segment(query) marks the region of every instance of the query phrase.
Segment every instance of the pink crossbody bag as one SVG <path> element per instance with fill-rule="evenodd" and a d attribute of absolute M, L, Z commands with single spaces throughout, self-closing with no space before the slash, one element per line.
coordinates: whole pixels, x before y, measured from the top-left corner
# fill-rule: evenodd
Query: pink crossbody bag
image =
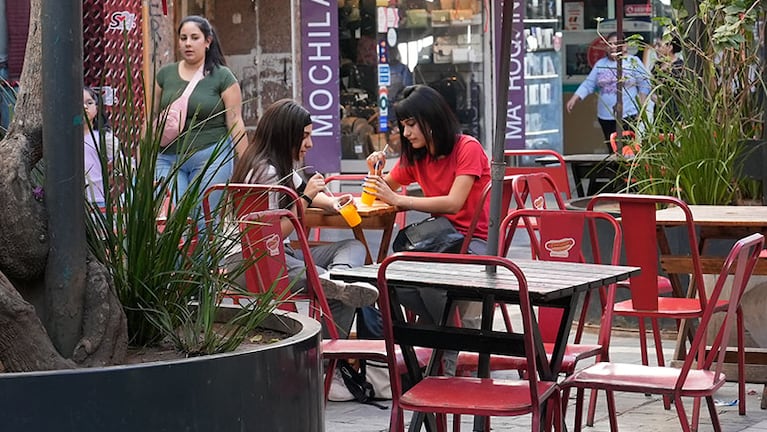
<path fill-rule="evenodd" d="M 165 117 L 165 123 L 160 143 L 162 147 L 166 147 L 180 135 L 184 128 L 187 115 L 189 98 L 199 81 L 203 79 L 203 68 L 201 67 L 195 74 L 180 97 L 173 101 L 163 112 L 161 118 Z"/>

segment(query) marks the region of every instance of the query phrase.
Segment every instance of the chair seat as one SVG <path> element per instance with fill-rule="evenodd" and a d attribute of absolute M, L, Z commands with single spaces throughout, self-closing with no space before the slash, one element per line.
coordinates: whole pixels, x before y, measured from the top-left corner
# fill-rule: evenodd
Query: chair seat
<path fill-rule="evenodd" d="M 677 368 L 606 362 L 601 362 L 575 372 L 562 383 L 562 387 L 584 387 L 598 389 L 609 389 L 617 391 L 625 391 L 650 394 L 672 394 L 681 370 Z M 681 392 L 681 396 L 696 396 L 700 394 L 709 394 L 723 385 L 725 381 L 725 374 L 720 374 L 717 380 L 715 376 L 715 372 L 707 370 L 690 370 Z"/>
<path fill-rule="evenodd" d="M 374 360 L 382 362 L 387 362 L 385 342 L 383 339 L 326 339 L 322 341 L 322 352 L 324 358 L 337 359 L 358 358 L 368 360 Z M 424 367 L 428 365 L 432 352 L 430 348 L 416 347 L 414 349 L 420 367 Z M 400 374 L 406 374 L 407 370 L 401 350 L 398 346 L 396 349 L 397 363 L 398 370 Z"/>
<path fill-rule="evenodd" d="M 426 377 L 401 396 L 400 403 L 403 409 L 425 412 L 464 414 L 472 414 L 488 416 L 506 416 L 524 414 L 532 411 L 530 396 L 529 382 L 525 380 L 516 381 L 487 378 L 482 379 L 469 377 Z M 552 392 L 558 391 L 556 383 L 546 382 L 538 382 L 538 394 L 540 399 L 545 400 Z"/>
<path fill-rule="evenodd" d="M 584 358 L 596 356 L 601 349 L 601 345 L 577 344 L 567 344 L 561 367 L 561 373 L 570 374 L 574 369 L 577 362 Z M 526 359 L 523 357 L 518 357 L 498 355 L 492 355 L 490 358 L 490 370 L 511 370 L 522 369 L 526 364 Z M 471 372 L 476 370 L 479 357 L 479 353 L 469 352 L 460 352 L 458 357 L 456 371 L 456 375 L 465 375 L 466 372 Z M 554 343 L 543 343 L 549 360 L 554 347 Z"/>
<path fill-rule="evenodd" d="M 658 297 L 658 310 L 641 310 L 634 308 L 633 304 L 631 299 L 615 303 L 614 312 L 617 315 L 651 317 L 667 317 L 677 319 L 694 318 L 702 315 L 702 309 L 699 299 L 693 298 Z M 727 301 L 721 300 L 717 302 L 717 310 L 725 310 L 727 306 Z"/>

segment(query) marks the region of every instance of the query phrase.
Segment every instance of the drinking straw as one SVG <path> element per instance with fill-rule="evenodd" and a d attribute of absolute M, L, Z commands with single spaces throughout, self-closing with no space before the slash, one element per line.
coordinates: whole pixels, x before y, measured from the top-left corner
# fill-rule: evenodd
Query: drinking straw
<path fill-rule="evenodd" d="M 381 161 L 380 160 L 376 162 L 374 166 L 374 174 L 377 175 L 381 175 L 381 173 L 379 171 L 379 166 Z M 383 149 L 381 151 L 385 154 L 389 147 L 389 146 L 388 142 Z"/>

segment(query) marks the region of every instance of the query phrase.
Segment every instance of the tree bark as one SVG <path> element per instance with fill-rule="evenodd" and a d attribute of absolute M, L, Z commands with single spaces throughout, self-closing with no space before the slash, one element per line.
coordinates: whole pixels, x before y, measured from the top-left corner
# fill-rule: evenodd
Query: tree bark
<path fill-rule="evenodd" d="M 7 135 L 0 143 L 0 221 L 0 363 L 4 371 L 25 371 L 106 365 L 123 361 L 127 348 L 127 328 L 126 319 L 107 269 L 95 260 L 89 258 L 86 293 L 83 303 L 83 319 L 78 342 L 73 353 L 57 353 L 40 319 L 44 311 L 36 310 L 26 297 L 36 290 L 21 287 L 39 287 L 43 280 L 49 248 L 47 223 L 48 219 L 44 196 L 34 189 L 43 183 L 33 179 L 33 169 L 43 157 L 42 146 L 42 95 L 41 72 L 42 59 L 40 23 L 41 0 L 31 0 L 30 29 L 14 118 Z M 34 302 L 40 306 L 46 302 Z"/>

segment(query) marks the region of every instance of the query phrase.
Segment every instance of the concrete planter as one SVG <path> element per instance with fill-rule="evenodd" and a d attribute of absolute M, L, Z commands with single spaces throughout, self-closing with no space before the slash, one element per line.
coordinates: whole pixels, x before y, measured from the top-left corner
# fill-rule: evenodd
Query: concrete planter
<path fill-rule="evenodd" d="M 0 415 L 3 431 L 197 431 L 324 431 L 324 407 L 322 393 L 322 377 L 320 324 L 302 315 L 278 313 L 264 323 L 263 327 L 286 332 L 292 336 L 279 342 L 245 351 L 170 361 L 111 367 L 61 371 L 5 374 L 0 375 Z"/>

